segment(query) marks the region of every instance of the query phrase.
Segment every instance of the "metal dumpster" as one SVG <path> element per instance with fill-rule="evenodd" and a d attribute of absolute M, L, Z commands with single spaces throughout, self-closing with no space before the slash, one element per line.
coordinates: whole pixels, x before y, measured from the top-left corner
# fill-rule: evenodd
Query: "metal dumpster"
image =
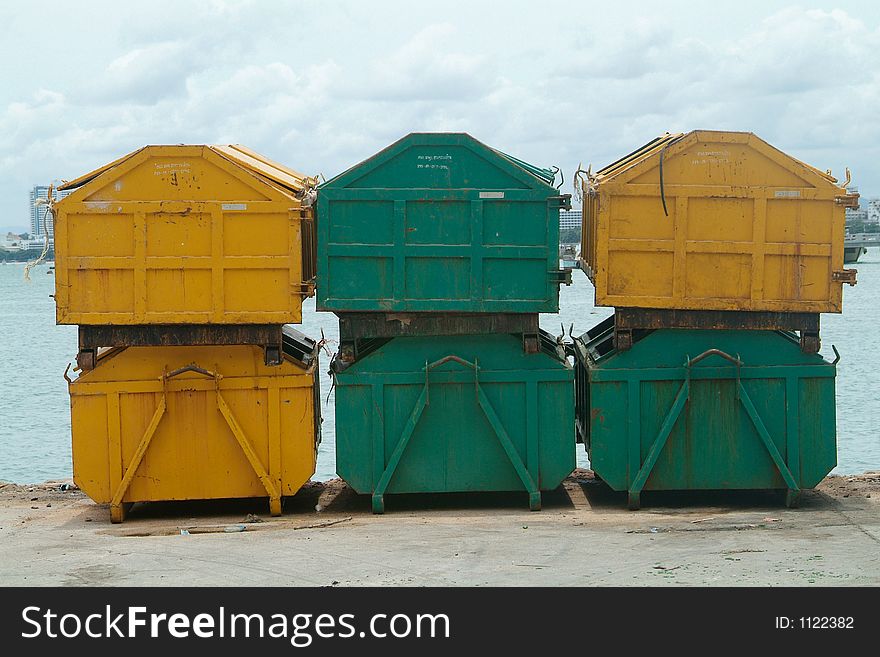
<path fill-rule="evenodd" d="M 371 493 L 374 513 L 384 512 L 384 493 L 424 493 L 490 491 L 527 491 L 532 510 L 541 508 L 541 490 L 555 489 L 575 467 L 574 438 L 573 372 L 553 338 L 543 333 L 538 353 L 525 353 L 521 336 L 505 335 L 402 337 L 366 343 L 353 364 L 334 359 L 336 394 L 336 441 L 337 471 L 358 493 Z"/>
<path fill-rule="evenodd" d="M 841 311 L 843 283 L 855 284 L 855 270 L 843 270 L 845 220 L 844 207 L 857 207 L 858 194 L 851 194 L 834 178 L 779 151 L 749 132 L 694 131 L 686 134 L 664 135 L 594 174 L 588 174 L 583 183 L 582 267 L 594 283 L 596 305 L 620 307 L 816 313 Z"/>
<path fill-rule="evenodd" d="M 311 206 L 316 181 L 239 146 L 147 146 L 60 187 L 72 192 L 54 205 L 57 323 L 62 324 L 105 325 L 185 324 L 279 324 L 301 322 L 301 299 L 313 292 L 315 245 Z"/>
<path fill-rule="evenodd" d="M 748 489 L 785 489 L 789 506 L 796 503 L 800 490 L 815 487 L 836 464 L 835 366 L 818 355 L 803 353 L 794 334 L 772 331 L 727 331 L 664 329 L 640 332 L 627 352 L 614 349 L 612 320 L 608 320 L 574 342 L 577 356 L 576 405 L 578 439 L 586 445 L 593 470 L 615 491 L 628 491 L 630 508 L 639 508 L 641 490 Z"/>
<path fill-rule="evenodd" d="M 318 309 L 333 311 L 533 313 L 557 312 L 559 283 L 570 280 L 570 272 L 560 271 L 558 257 L 559 209 L 570 206 L 570 195 L 562 196 L 552 185 L 555 173 L 527 164 L 484 145 L 466 133 L 410 134 L 377 154 L 320 186 L 318 197 Z"/>
<path fill-rule="evenodd" d="M 254 346 L 138 347 L 109 349 L 100 354 L 97 366 L 70 383 L 74 481 L 94 502 L 110 504 L 112 522 L 121 522 L 130 503 L 151 501 L 259 497 L 268 497 L 271 514 L 281 514 L 281 496 L 294 494 L 313 475 L 320 430 L 319 378 L 315 373 L 318 351 L 316 343 L 286 327 L 283 364 L 272 367 L 265 365 L 261 348 Z"/>

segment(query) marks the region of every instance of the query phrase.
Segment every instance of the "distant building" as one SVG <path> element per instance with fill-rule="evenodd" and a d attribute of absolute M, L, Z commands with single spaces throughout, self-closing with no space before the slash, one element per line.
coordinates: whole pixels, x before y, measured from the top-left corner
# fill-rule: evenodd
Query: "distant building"
<path fill-rule="evenodd" d="M 25 235 L 8 232 L 5 237 L 0 242 L 0 250 L 5 251 L 20 251 L 39 250 L 43 248 L 45 242 L 44 238 L 37 240 L 29 236 Z"/>
<path fill-rule="evenodd" d="M 31 229 L 31 236 L 36 239 L 45 240 L 45 233 L 47 230 L 50 240 L 54 240 L 54 228 L 51 214 L 47 214 L 47 206 L 44 204 L 38 204 L 38 200 L 47 198 L 49 187 L 48 185 L 36 185 L 31 190 L 29 196 L 29 217 Z M 55 189 L 53 195 L 56 201 L 67 196 L 69 191 L 60 192 Z"/>
<path fill-rule="evenodd" d="M 581 210 L 574 208 L 570 210 L 560 210 L 559 226 L 560 230 L 573 229 L 581 229 Z"/>
<path fill-rule="evenodd" d="M 2 243 L 0 243 L 0 247 L 7 250 L 18 249 L 20 248 L 20 244 L 24 239 L 23 235 L 8 232 L 5 237 Z"/>
<path fill-rule="evenodd" d="M 867 223 L 869 220 L 869 211 L 860 206 L 860 209 L 856 209 L 846 208 L 845 211 L 846 223 L 848 224 L 853 222 L 862 223 Z"/>
<path fill-rule="evenodd" d="M 873 199 L 868 199 L 866 203 L 861 203 L 864 205 L 868 215 L 868 222 L 880 223 L 880 198 L 871 198 Z"/>

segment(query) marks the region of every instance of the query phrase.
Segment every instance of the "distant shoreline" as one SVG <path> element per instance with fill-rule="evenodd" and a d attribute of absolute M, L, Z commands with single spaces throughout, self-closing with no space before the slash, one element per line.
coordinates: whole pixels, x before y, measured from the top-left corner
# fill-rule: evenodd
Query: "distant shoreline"
<path fill-rule="evenodd" d="M 36 260 L 40 254 L 40 250 L 16 251 L 8 251 L 0 250 L 0 264 L 24 263 Z M 50 250 L 50 256 L 39 264 L 49 264 L 54 265 L 54 253 Z"/>

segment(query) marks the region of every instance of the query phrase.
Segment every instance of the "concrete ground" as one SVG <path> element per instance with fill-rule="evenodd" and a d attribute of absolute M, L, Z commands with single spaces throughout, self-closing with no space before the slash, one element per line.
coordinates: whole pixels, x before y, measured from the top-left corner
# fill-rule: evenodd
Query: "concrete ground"
<path fill-rule="evenodd" d="M 644 493 L 642 511 L 627 511 L 625 495 L 611 492 L 588 471 L 578 470 L 558 490 L 544 495 L 544 511 L 529 512 L 524 494 L 386 496 L 386 515 L 371 515 L 368 497 L 355 495 L 341 480 L 309 485 L 286 502 L 283 517 L 269 518 L 265 500 L 141 504 L 135 506 L 125 523 L 111 526 L 108 507 L 94 504 L 77 489 L 63 490 L 59 482 L 28 486 L 0 483 L 0 585 L 339 585 L 580 585 L 880 585 L 880 471 L 853 477 L 829 477 L 814 491 L 804 492 L 800 509 L 785 509 L 778 495 L 766 493 Z"/>

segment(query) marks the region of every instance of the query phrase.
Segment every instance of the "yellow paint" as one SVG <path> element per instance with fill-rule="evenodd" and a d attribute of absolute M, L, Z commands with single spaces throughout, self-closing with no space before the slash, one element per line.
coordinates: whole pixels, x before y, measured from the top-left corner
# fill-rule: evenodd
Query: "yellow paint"
<path fill-rule="evenodd" d="M 55 204 L 56 294 L 58 324 L 276 324 L 301 322 L 302 286 L 314 276 L 314 271 L 303 271 L 302 222 L 312 222 L 312 209 L 302 207 L 301 196 L 317 182 L 239 146 L 148 146 L 60 187 L 75 191 Z"/>
<path fill-rule="evenodd" d="M 668 135 L 598 172 L 584 182 L 582 265 L 596 287 L 596 305 L 627 307 L 758 311 L 841 312 L 842 282 L 833 281 L 833 272 L 842 270 L 845 232 L 844 202 L 852 199 L 834 178 L 779 151 L 749 132 L 696 131 L 682 135 Z M 668 216 L 663 211 L 660 180 L 661 154 L 663 163 L 663 188 Z"/>
<path fill-rule="evenodd" d="M 316 449 L 314 367 L 308 372 L 288 359 L 279 366 L 265 366 L 261 347 L 242 346 L 132 347 L 105 352 L 99 359 L 98 366 L 70 384 L 74 481 L 97 503 L 111 503 L 113 521 L 123 520 L 123 505 L 134 502 L 226 498 L 269 497 L 272 513 L 280 513 L 280 496 L 294 495 L 315 471 Z M 169 377 L 174 371 L 193 363 L 207 372 L 188 371 Z"/>

